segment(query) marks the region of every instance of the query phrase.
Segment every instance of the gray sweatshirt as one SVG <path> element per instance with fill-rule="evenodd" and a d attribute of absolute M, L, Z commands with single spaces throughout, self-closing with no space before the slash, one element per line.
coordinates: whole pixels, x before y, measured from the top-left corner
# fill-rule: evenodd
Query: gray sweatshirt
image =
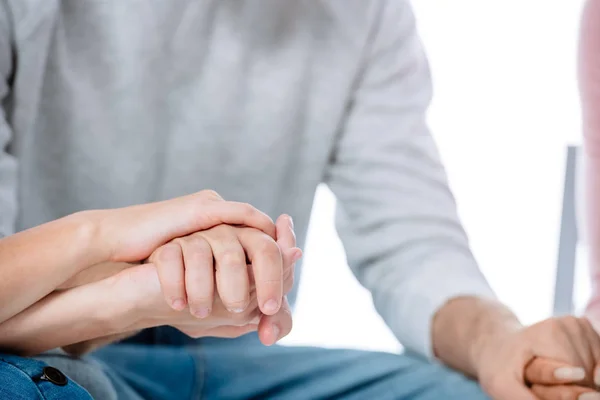
<path fill-rule="evenodd" d="M 407 0 L 143 0 L 0 0 L 0 96 L 3 108 L 0 123 L 0 231 L 5 235 L 85 209 L 111 208 L 175 197 L 207 188 L 214 189 L 227 199 L 248 202 L 274 217 L 285 212 L 293 216 L 299 239 L 303 245 L 316 186 L 323 182 L 331 188 L 338 199 L 337 228 L 345 247 L 349 264 L 361 283 L 372 292 L 375 305 L 404 346 L 426 355 L 431 355 L 431 323 L 434 312 L 450 298 L 460 295 L 493 296 L 470 251 L 440 160 L 424 119 L 431 94 L 429 70 Z"/>

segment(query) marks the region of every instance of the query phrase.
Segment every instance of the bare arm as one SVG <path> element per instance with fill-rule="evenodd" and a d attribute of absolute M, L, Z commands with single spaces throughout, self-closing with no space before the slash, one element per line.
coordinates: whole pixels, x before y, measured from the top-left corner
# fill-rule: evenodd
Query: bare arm
<path fill-rule="evenodd" d="M 92 212 L 76 214 L 0 239 L 0 271 L 3 277 L 0 281 L 0 323 L 14 316 L 50 293 L 57 287 L 82 270 L 105 259 L 104 250 L 100 241 L 95 240 L 96 233 L 94 224 L 91 218 Z"/>
<path fill-rule="evenodd" d="M 227 202 L 212 191 L 203 191 L 194 194 L 166 201 L 111 210 L 82 212 L 0 239 L 0 274 L 4 277 L 0 282 L 0 324 L 9 319 L 46 296 L 74 276 L 89 267 L 104 262 L 136 262 L 147 258 L 154 250 L 172 239 L 215 226 L 222 223 L 255 227 L 275 238 L 275 225 L 269 217 L 247 204 Z"/>
<path fill-rule="evenodd" d="M 21 355 L 33 355 L 53 348 L 69 346 L 75 353 L 89 351 L 90 347 L 96 347 L 127 336 L 132 332 L 146 328 L 157 326 L 170 325 L 193 337 L 213 336 L 218 337 L 236 337 L 258 329 L 258 325 L 261 314 L 254 296 L 249 307 L 243 313 L 230 313 L 219 299 L 215 299 L 213 312 L 207 318 L 199 319 L 184 311 L 175 311 L 164 301 L 158 276 L 155 266 L 151 264 L 144 264 L 127 269 L 111 277 L 95 282 L 51 294 L 16 316 L 0 324 L 0 349 Z M 286 301 L 277 315 L 265 317 L 259 322 L 263 326 L 271 321 L 282 327 L 282 335 L 287 334 L 291 328 L 291 323 L 289 307 Z M 101 339 L 86 343 L 84 342 L 97 338 Z"/>
<path fill-rule="evenodd" d="M 54 348 L 64 346 L 105 335 L 119 335 L 129 331 L 128 326 L 136 323 L 135 304 L 132 296 L 139 289 L 133 286 L 129 292 L 123 291 L 121 285 L 115 284 L 116 280 L 110 278 L 86 285 L 52 293 L 17 315 L 0 324 L 0 348 L 6 351 L 23 355 L 33 355 Z"/>

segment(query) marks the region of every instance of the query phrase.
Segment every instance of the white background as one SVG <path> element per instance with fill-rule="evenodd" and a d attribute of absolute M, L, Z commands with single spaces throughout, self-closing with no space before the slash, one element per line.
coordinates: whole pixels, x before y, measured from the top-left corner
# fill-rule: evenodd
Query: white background
<path fill-rule="evenodd" d="M 430 125 L 439 145 L 472 247 L 484 273 L 501 299 L 514 309 L 524 322 L 530 323 L 547 317 L 551 313 L 558 240 L 566 146 L 580 141 L 580 122 L 576 75 L 576 58 L 578 26 L 583 0 L 420 0 L 414 2 L 420 30 L 433 70 L 435 96 L 429 117 Z M 317 195 L 305 255 L 305 262 L 295 317 L 295 328 L 285 343 L 398 351 L 400 347 L 373 308 L 370 296 L 355 280 L 346 264 L 342 248 L 333 226 L 334 199 L 325 187 Z M 588 294 L 585 265 L 579 265 L 577 297 L 579 306 Z"/>

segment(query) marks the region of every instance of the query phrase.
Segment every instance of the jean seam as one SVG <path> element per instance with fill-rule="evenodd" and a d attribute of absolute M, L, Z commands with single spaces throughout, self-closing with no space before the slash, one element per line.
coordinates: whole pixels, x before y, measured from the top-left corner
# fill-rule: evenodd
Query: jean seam
<path fill-rule="evenodd" d="M 38 386 L 38 384 L 34 381 L 32 377 L 16 365 L 6 360 L 2 359 L 0 359 L 0 361 L 11 367 L 15 369 L 20 373 L 26 376 L 28 380 L 30 380 L 35 387 L 40 397 L 40 399 L 42 399 L 46 400 L 46 398 L 43 394 Z"/>

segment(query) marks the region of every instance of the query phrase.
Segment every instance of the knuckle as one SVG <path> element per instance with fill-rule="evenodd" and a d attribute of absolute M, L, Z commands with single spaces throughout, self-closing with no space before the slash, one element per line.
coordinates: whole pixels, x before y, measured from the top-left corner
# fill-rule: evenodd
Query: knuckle
<path fill-rule="evenodd" d="M 243 215 L 247 217 L 251 217 L 255 216 L 258 212 L 258 210 L 250 204 L 248 203 L 240 203 L 240 206 L 242 210 Z"/>
<path fill-rule="evenodd" d="M 208 258 L 208 257 L 212 258 L 212 249 L 208 243 L 205 239 L 198 235 L 194 235 L 186 238 L 186 243 L 185 245 L 189 251 L 195 256 L 199 258 Z"/>
<path fill-rule="evenodd" d="M 181 258 L 181 248 L 178 243 L 172 242 L 164 245 L 157 250 L 156 257 L 159 262 L 166 263 L 174 261 L 177 261 L 180 256 Z"/>
<path fill-rule="evenodd" d="M 199 193 L 206 199 L 211 200 L 222 200 L 222 198 L 215 190 L 209 189 L 205 189 L 207 190 L 203 190 Z"/>
<path fill-rule="evenodd" d="M 244 269 L 246 269 L 246 263 L 245 256 L 242 251 L 230 250 L 226 250 L 217 256 L 217 264 L 223 267 L 223 266 L 228 268 L 235 267 L 240 268 L 243 266 Z"/>
<path fill-rule="evenodd" d="M 258 240 L 256 246 L 257 246 L 256 250 L 260 252 L 271 261 L 276 262 L 281 262 L 282 256 L 280 249 L 276 242 L 271 238 L 265 234 L 261 234 L 261 240 Z"/>

